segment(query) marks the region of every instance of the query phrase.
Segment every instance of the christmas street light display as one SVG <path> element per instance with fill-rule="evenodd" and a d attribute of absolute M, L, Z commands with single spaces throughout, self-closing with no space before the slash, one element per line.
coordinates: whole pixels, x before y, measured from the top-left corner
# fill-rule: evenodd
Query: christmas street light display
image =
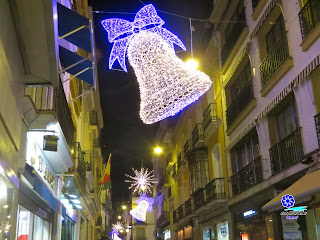
<path fill-rule="evenodd" d="M 174 51 L 174 43 L 185 50 L 185 46 L 178 37 L 166 29 L 162 27 L 165 23 L 158 15 L 153 5 L 149 4 L 138 11 L 132 23 L 123 19 L 115 18 L 106 19 L 102 21 L 102 25 L 108 33 L 108 38 L 109 42 L 114 43 L 109 58 L 109 68 L 111 69 L 116 59 L 124 71 L 127 71 L 125 60 L 126 52 L 130 63 L 134 69 L 139 85 L 141 97 L 140 110 L 140 116 L 143 122 L 147 124 L 151 124 L 174 115 L 190 104 L 195 101 L 209 89 L 212 84 L 209 76 L 195 69 L 191 68 L 180 59 L 176 55 Z"/>
<path fill-rule="evenodd" d="M 147 211 L 152 212 L 152 207 L 155 199 L 147 197 L 146 194 L 143 193 L 140 198 L 135 201 L 138 205 L 138 206 L 131 210 L 130 213 L 134 218 L 140 221 L 146 221 L 146 213 Z"/>
<path fill-rule="evenodd" d="M 128 180 L 124 181 L 127 182 L 131 183 L 131 186 L 129 188 L 129 189 L 133 188 L 134 189 L 134 193 L 136 192 L 141 193 L 148 192 L 152 193 L 151 188 L 152 190 L 153 185 L 151 184 L 156 183 L 157 183 L 154 178 L 153 171 L 150 171 L 149 173 L 148 169 L 143 168 L 139 171 L 133 168 L 132 167 L 133 173 L 134 171 L 135 176 L 131 176 L 127 174 L 124 174 L 132 180 Z"/>

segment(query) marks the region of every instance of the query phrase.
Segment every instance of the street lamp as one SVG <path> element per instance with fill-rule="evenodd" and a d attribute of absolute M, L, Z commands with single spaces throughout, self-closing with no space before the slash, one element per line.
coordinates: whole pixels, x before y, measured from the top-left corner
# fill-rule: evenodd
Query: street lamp
<path fill-rule="evenodd" d="M 154 148 L 154 152 L 157 154 L 161 154 L 163 150 L 162 149 L 162 148 L 158 146 Z"/>
<path fill-rule="evenodd" d="M 120 220 L 122 218 L 119 214 L 118 219 Z"/>
<path fill-rule="evenodd" d="M 126 205 L 123 205 L 122 208 L 124 210 L 128 209 L 127 208 Z"/>
<path fill-rule="evenodd" d="M 193 59 L 191 59 L 187 61 L 186 64 L 189 68 L 193 69 L 197 69 L 199 65 L 198 62 Z"/>

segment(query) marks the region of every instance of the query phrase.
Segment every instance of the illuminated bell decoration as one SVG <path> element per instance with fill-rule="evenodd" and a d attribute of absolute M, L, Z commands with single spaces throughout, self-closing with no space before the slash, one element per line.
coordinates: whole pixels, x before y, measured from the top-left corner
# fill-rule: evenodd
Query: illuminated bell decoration
<path fill-rule="evenodd" d="M 140 116 L 143 122 L 147 124 L 151 124 L 159 121 L 174 115 L 190 104 L 195 101 L 207 91 L 211 87 L 212 83 L 209 76 L 195 69 L 191 69 L 180 59 L 175 55 L 173 43 L 185 50 L 185 47 L 179 38 L 161 26 L 165 23 L 158 15 L 154 7 L 150 4 L 140 9 L 132 23 L 125 20 L 116 18 L 106 19 L 102 21 L 102 25 L 108 33 L 108 38 L 109 42 L 114 42 L 110 55 L 109 62 L 110 69 L 117 59 L 122 68 L 126 71 L 125 58 L 126 53 L 128 50 L 128 59 L 136 74 L 139 85 L 141 98 L 140 109 Z"/>
<path fill-rule="evenodd" d="M 149 205 L 147 201 L 143 200 L 144 201 L 141 201 L 137 207 L 131 210 L 130 209 L 130 214 L 136 219 L 140 221 L 146 221 L 146 213 Z"/>
<path fill-rule="evenodd" d="M 152 208 L 154 201 L 154 199 L 153 198 L 149 198 L 143 193 L 140 198 L 135 201 L 138 205 L 138 206 L 130 211 L 130 214 L 136 219 L 140 221 L 146 221 L 146 213 L 147 211 L 152 212 Z"/>

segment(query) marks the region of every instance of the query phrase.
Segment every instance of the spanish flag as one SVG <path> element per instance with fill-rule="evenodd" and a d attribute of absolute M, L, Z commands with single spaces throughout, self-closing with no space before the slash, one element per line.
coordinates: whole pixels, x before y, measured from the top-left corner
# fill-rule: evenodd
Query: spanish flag
<path fill-rule="evenodd" d="M 105 171 L 104 175 L 102 177 L 99 182 L 99 185 L 103 185 L 103 187 L 101 188 L 105 189 L 109 188 L 110 178 L 111 162 L 111 154 L 110 152 L 109 157 Z"/>

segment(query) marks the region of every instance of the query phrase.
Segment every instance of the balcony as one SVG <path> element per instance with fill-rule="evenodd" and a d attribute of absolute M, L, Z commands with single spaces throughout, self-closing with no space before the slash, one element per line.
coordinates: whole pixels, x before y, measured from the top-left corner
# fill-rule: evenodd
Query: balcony
<path fill-rule="evenodd" d="M 209 202 L 215 200 L 215 199 L 224 198 L 226 197 L 224 185 L 224 178 L 216 178 L 211 181 L 205 186 L 206 198 L 206 202 Z"/>
<path fill-rule="evenodd" d="M 172 170 L 172 178 L 175 178 L 177 175 L 177 163 L 174 163 Z"/>
<path fill-rule="evenodd" d="M 167 185 L 168 183 L 168 176 L 169 175 L 165 174 L 161 176 L 160 180 L 157 185 L 157 192 L 160 192 L 164 186 L 169 186 Z"/>
<path fill-rule="evenodd" d="M 299 162 L 300 158 L 304 155 L 303 150 L 302 140 L 300 130 L 302 128 L 298 128 L 297 130 L 293 132 L 288 136 L 279 142 L 269 150 L 270 156 L 272 173 L 273 175 L 282 171 L 292 166 L 298 162 Z"/>
<path fill-rule="evenodd" d="M 316 129 L 318 141 L 318 145 L 320 149 L 320 113 L 318 113 L 318 114 L 314 116 L 315 120 Z"/>
<path fill-rule="evenodd" d="M 233 194 L 235 195 L 240 193 L 259 183 L 263 181 L 262 163 L 261 158 L 262 157 L 258 157 L 239 171 L 232 176 L 231 178 Z"/>
<path fill-rule="evenodd" d="M 178 170 L 181 168 L 184 163 L 183 152 L 179 152 L 181 153 L 179 154 L 177 160 L 178 166 Z"/>
<path fill-rule="evenodd" d="M 204 134 L 205 136 L 210 135 L 214 132 L 215 128 L 216 127 L 218 122 L 217 111 L 217 104 L 215 103 L 210 103 L 206 109 L 203 114 L 203 124 Z"/>
<path fill-rule="evenodd" d="M 174 225 L 176 222 L 177 224 L 179 220 L 178 219 L 178 210 L 177 209 L 173 211 L 173 221 Z"/>
<path fill-rule="evenodd" d="M 232 102 L 229 106 L 226 111 L 226 114 L 227 124 L 229 128 L 230 126 L 234 121 L 246 107 L 254 97 L 252 79 L 251 77 L 246 83 L 244 87 L 241 90 L 239 94 Z"/>
<path fill-rule="evenodd" d="M 74 151 L 74 157 L 75 169 L 78 173 L 81 180 L 81 184 L 83 188 L 85 188 L 86 182 L 85 183 L 86 175 L 86 164 L 84 156 L 84 152 L 81 150 L 81 146 L 79 142 L 75 142 Z"/>
<path fill-rule="evenodd" d="M 289 51 L 288 42 L 286 34 L 283 34 L 282 39 L 277 42 L 273 49 L 269 51 L 269 52 L 260 65 L 260 72 L 262 87 L 264 87 L 271 78 L 281 67 L 287 60 L 291 59 Z"/>
<path fill-rule="evenodd" d="M 178 213 L 178 221 L 179 221 L 184 218 L 184 213 L 183 208 L 184 210 L 184 204 L 180 205 L 182 206 L 179 206 L 177 213 Z"/>
<path fill-rule="evenodd" d="M 318 0 L 309 0 L 304 6 L 299 13 L 299 18 L 301 31 L 302 39 L 305 39 L 308 34 L 313 30 L 320 21 L 320 4 Z"/>
<path fill-rule="evenodd" d="M 190 198 L 185 202 L 184 207 L 185 205 L 185 214 L 184 216 L 186 217 L 190 215 L 191 213 L 192 215 L 192 198 Z"/>
<path fill-rule="evenodd" d="M 51 87 L 25 87 L 24 107 L 25 111 L 24 116 L 25 121 L 29 125 L 29 129 L 37 131 L 37 141 L 39 146 L 43 146 L 43 137 L 46 133 L 46 131 L 52 131 L 58 138 L 57 151 L 45 151 L 44 153 L 54 168 L 56 172 L 66 172 L 73 164 L 71 152 L 74 146 L 74 132 L 75 130 L 68 105 L 61 83 L 57 88 Z"/>
<path fill-rule="evenodd" d="M 94 165 L 93 156 L 93 152 L 89 151 L 84 151 L 82 152 L 85 163 L 86 173 L 86 189 L 88 194 L 94 191 Z"/>
<path fill-rule="evenodd" d="M 170 212 L 168 211 L 164 211 L 164 213 L 163 211 L 157 220 L 157 226 L 158 228 L 163 227 L 164 227 L 170 224 Z"/>
<path fill-rule="evenodd" d="M 184 145 L 184 158 L 187 160 L 189 158 L 192 151 L 192 139 L 188 139 Z"/>
<path fill-rule="evenodd" d="M 225 37 L 226 41 L 221 51 L 221 64 L 224 65 L 233 48 L 241 34 L 243 30 L 246 26 L 245 21 L 246 23 L 245 14 L 245 9 L 244 7 L 242 11 L 240 14 L 236 24 L 234 22 L 230 21 L 226 29 L 226 32 L 228 32 Z"/>
<path fill-rule="evenodd" d="M 192 194 L 194 203 L 194 209 L 195 211 L 199 209 L 201 207 L 205 205 L 205 188 L 200 188 L 198 189 Z"/>
<path fill-rule="evenodd" d="M 204 138 L 203 127 L 202 123 L 197 123 L 192 133 L 192 141 L 193 147 L 194 149 L 200 147 L 204 145 Z"/>

